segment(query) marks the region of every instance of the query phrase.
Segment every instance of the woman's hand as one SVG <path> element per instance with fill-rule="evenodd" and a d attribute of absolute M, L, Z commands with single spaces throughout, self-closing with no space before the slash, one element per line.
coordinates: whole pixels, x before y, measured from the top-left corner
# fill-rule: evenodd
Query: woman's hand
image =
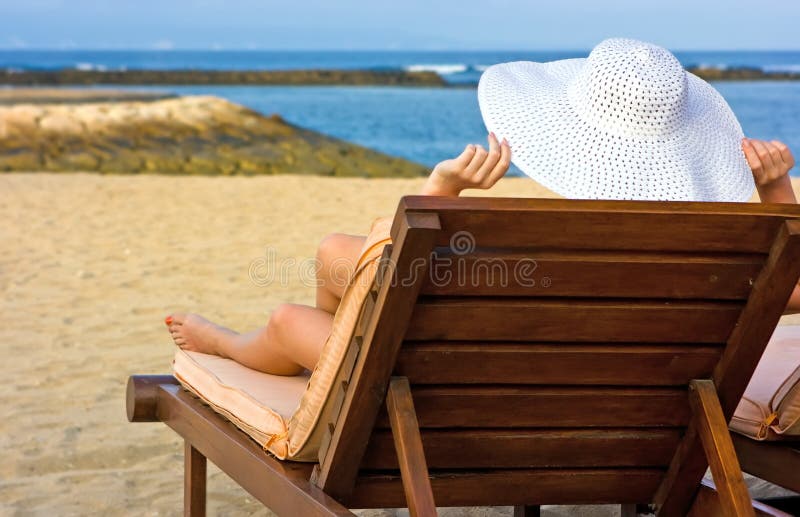
<path fill-rule="evenodd" d="M 764 141 L 745 138 L 742 142 L 742 147 L 747 161 L 751 168 L 757 189 L 762 202 L 783 203 L 797 203 L 788 172 L 795 166 L 794 158 L 786 145 L 778 141 Z"/>
<path fill-rule="evenodd" d="M 422 190 L 422 195 L 458 196 L 462 190 L 472 188 L 489 189 L 501 178 L 506 174 L 510 164 L 511 150 L 509 145 L 505 139 L 500 144 L 493 132 L 488 135 L 489 151 L 485 150 L 479 145 L 468 145 L 459 157 L 443 161 L 436 165 Z"/>

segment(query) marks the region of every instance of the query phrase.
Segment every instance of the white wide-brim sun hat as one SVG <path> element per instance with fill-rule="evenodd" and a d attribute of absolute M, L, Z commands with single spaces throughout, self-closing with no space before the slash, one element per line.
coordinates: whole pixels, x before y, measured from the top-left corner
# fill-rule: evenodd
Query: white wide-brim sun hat
<path fill-rule="evenodd" d="M 741 147 L 742 129 L 731 109 L 719 93 L 705 81 L 686 71 L 669 51 L 661 47 L 631 39 L 608 39 L 596 46 L 587 58 L 571 59 L 542 63 L 522 61 L 493 65 L 483 73 L 478 86 L 479 105 L 486 127 L 500 138 L 507 138 L 512 150 L 512 161 L 521 171 L 546 187 L 567 198 L 714 201 L 748 201 L 753 194 L 754 181 Z"/>

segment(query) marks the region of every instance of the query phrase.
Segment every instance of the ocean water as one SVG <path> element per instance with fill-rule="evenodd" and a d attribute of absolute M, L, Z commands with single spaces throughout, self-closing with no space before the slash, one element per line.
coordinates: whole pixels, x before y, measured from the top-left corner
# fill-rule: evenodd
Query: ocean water
<path fill-rule="evenodd" d="M 484 68 L 493 63 L 517 60 L 545 61 L 586 55 L 586 51 L 542 52 L 388 52 L 149 51 L 0 51 L 0 69 L 42 69 L 75 68 L 103 70 L 143 68 L 154 69 L 289 69 L 322 68 L 433 70 L 460 88 L 325 87 L 179 86 L 136 88 L 188 94 L 218 95 L 266 114 L 278 113 L 292 123 L 431 166 L 460 152 L 466 143 L 485 143 L 485 131 L 478 108 L 475 88 L 463 85 L 475 82 Z M 713 84 L 729 103 L 739 119 L 746 135 L 755 138 L 784 141 L 800 159 L 800 82 L 759 81 L 755 82 L 722 82 Z M 800 51 L 774 52 L 677 52 L 677 57 L 686 65 L 704 65 L 724 68 L 744 66 L 769 70 L 800 70 Z M 796 166 L 792 174 L 800 175 Z"/>
<path fill-rule="evenodd" d="M 440 161 L 460 153 L 468 142 L 485 144 L 486 134 L 477 103 L 476 90 L 472 88 L 444 89 L 438 88 L 366 87 L 170 87 L 170 91 L 182 94 L 209 94 L 219 96 L 266 114 L 278 113 L 289 122 L 390 154 L 403 157 L 431 166 Z"/>

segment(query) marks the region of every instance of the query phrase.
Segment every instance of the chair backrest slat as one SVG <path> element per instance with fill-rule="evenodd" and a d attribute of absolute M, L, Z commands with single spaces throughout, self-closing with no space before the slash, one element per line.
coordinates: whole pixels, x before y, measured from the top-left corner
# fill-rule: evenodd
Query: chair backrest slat
<path fill-rule="evenodd" d="M 517 298 L 436 298 L 426 297 L 418 300 L 406 333 L 407 340 L 491 340 L 558 341 L 572 342 L 576 341 L 725 343 L 744 305 L 740 302 L 645 300 L 606 300 L 587 298 L 556 299 L 535 297 Z"/>
<path fill-rule="evenodd" d="M 412 392 L 420 428 L 535 428 L 644 427 L 674 427 L 687 425 L 689 413 L 685 388 L 672 387 L 646 388 L 580 386 L 553 387 L 462 385 L 416 386 Z M 388 418 L 381 413 L 376 424 L 381 429 L 389 426 Z"/>
<path fill-rule="evenodd" d="M 446 296 L 529 296 L 533 294 L 544 297 L 585 296 L 587 292 L 597 292 L 610 297 L 695 299 L 721 299 L 742 300 L 747 298 L 753 283 L 765 260 L 765 254 L 712 254 L 547 250 L 533 247 L 526 249 L 502 250 L 478 248 L 470 252 L 454 252 L 449 248 L 438 248 L 422 289 L 421 295 Z"/>
<path fill-rule="evenodd" d="M 589 429 L 573 430 L 551 429 L 531 429 L 426 430 L 425 453 L 428 466 L 433 469 L 490 469 L 502 464 L 509 468 L 546 468 L 559 467 L 576 468 L 599 467 L 613 465 L 617 467 L 660 467 L 668 464 L 682 435 L 680 428 L 649 428 L 623 429 Z M 374 431 L 361 466 L 366 469 L 377 470 L 398 469 L 397 455 L 394 449 L 391 432 L 387 429 Z"/>
<path fill-rule="evenodd" d="M 539 385 L 597 385 L 686 386 L 691 379 L 709 378 L 722 353 L 722 346 L 691 344 L 646 344 L 563 343 L 433 341 L 406 341 L 401 349 L 395 369 L 395 374 L 407 377 L 413 385 L 440 384 L 516 384 Z"/>
<path fill-rule="evenodd" d="M 470 207 L 468 211 L 459 199 L 408 197 L 399 209 L 428 210 L 439 215 L 442 227 L 436 242 L 440 246 L 449 246 L 456 233 L 468 231 L 477 246 L 493 248 L 527 248 L 534 246 L 544 249 L 625 250 L 671 252 L 711 252 L 767 253 L 779 227 L 787 216 L 796 215 L 796 207 L 776 205 L 767 207 L 743 203 L 703 203 L 536 200 L 524 206 L 516 199 L 481 198 L 468 200 Z"/>

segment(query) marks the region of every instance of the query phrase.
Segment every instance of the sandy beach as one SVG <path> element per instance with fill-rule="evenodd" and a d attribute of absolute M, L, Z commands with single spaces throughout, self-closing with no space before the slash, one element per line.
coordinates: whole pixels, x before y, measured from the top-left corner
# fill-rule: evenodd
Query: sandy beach
<path fill-rule="evenodd" d="M 318 241 L 328 232 L 364 233 L 375 216 L 391 214 L 401 194 L 418 192 L 423 179 L 371 179 L 282 176 L 236 177 L 126 176 L 86 174 L 0 174 L 0 305 L 0 374 L 5 381 L 0 386 L 0 515 L 179 515 L 182 502 L 182 442 L 162 424 L 127 424 L 124 406 L 125 381 L 130 374 L 169 372 L 173 347 L 161 320 L 172 310 L 198 312 L 235 329 L 249 329 L 265 322 L 272 308 L 281 302 L 311 303 L 314 293 L 293 273 L 284 285 L 259 286 L 248 275 L 249 265 L 272 249 L 277 260 L 312 258 Z M 270 515 L 255 500 L 212 466 L 209 483 L 209 515 Z M 530 179 L 503 179 L 491 195 L 533 197 L 549 195 Z M 508 508 L 445 512 L 449 515 L 511 515 Z M 544 515 L 570 515 L 570 508 L 550 508 Z M 614 515 L 614 508 L 593 509 L 591 515 Z M 363 515 L 394 515 L 389 511 L 369 511 Z"/>

